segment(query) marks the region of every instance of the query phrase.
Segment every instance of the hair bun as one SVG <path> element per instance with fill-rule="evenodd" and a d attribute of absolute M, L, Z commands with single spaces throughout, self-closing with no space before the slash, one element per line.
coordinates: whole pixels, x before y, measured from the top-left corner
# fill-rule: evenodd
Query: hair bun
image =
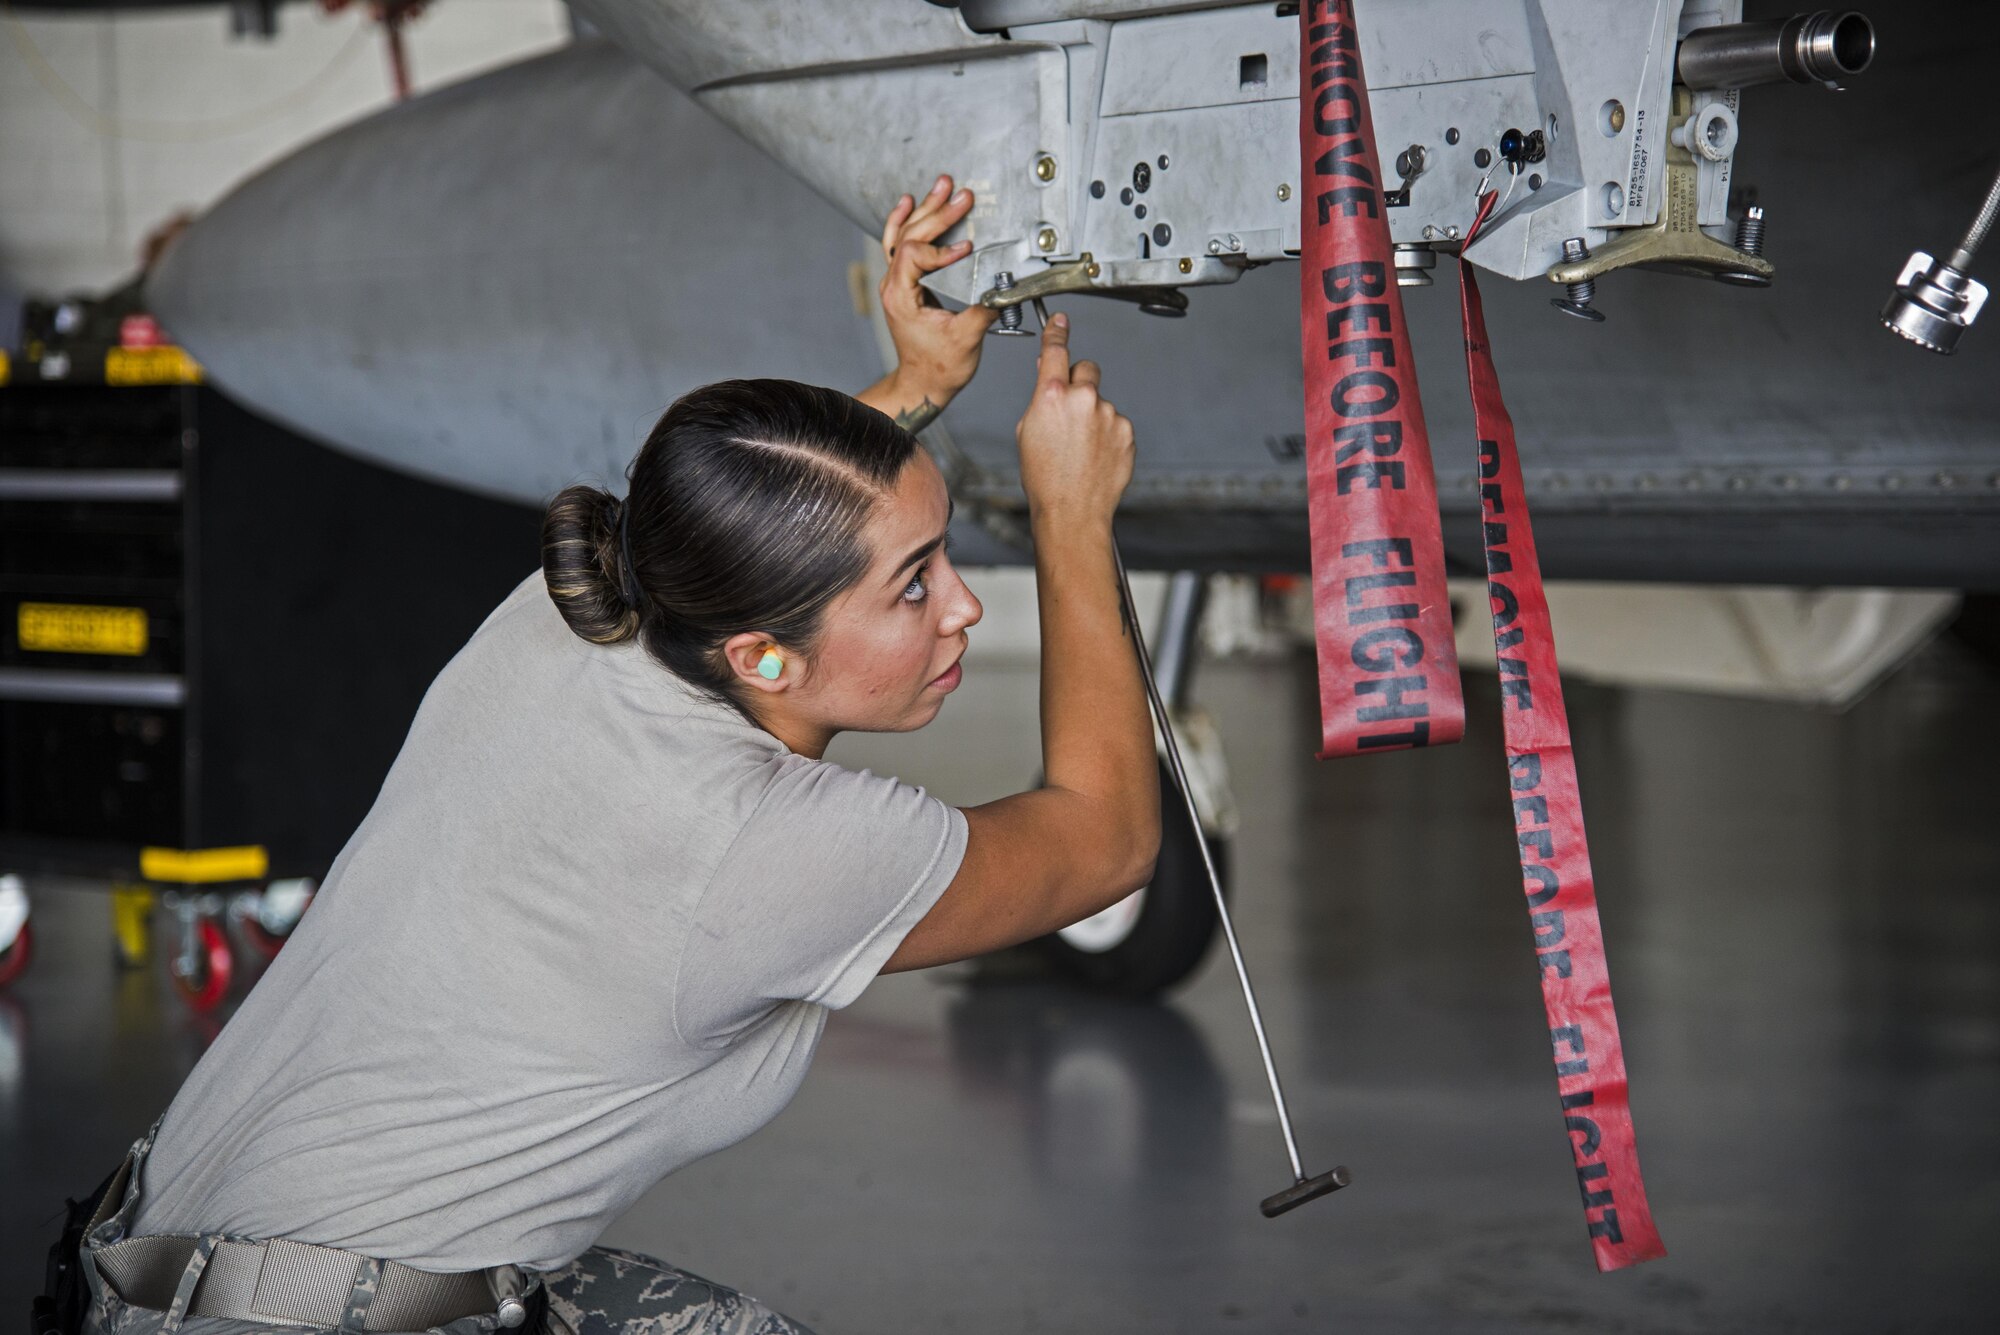
<path fill-rule="evenodd" d="M 642 620 L 621 543 L 623 503 L 604 488 L 580 485 L 563 489 L 547 507 L 542 528 L 542 565 L 549 594 L 569 628 L 583 639 L 600 644 L 618 643 L 634 637 Z"/>

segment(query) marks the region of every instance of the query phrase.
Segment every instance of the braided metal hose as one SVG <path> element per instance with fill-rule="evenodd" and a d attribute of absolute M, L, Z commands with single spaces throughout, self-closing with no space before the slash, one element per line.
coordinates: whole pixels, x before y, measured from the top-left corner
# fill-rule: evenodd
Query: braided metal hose
<path fill-rule="evenodd" d="M 1963 271 L 1969 269 L 1972 260 L 2000 213 L 2000 175 L 1996 175 L 1977 216 L 1954 252 L 1949 262 L 1953 267 Z"/>

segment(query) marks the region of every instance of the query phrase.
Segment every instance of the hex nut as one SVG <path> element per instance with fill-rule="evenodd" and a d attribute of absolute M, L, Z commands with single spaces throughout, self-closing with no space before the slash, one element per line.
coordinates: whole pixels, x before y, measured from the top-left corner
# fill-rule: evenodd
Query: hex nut
<path fill-rule="evenodd" d="M 1045 182 L 1053 181 L 1057 173 L 1057 164 L 1052 155 L 1042 154 L 1035 159 L 1034 166 L 1034 173 L 1039 180 Z"/>
<path fill-rule="evenodd" d="M 1277 187 L 1276 196 L 1281 201 L 1288 201 L 1292 193 L 1292 187 L 1287 183 L 1282 183 Z"/>
<path fill-rule="evenodd" d="M 1179 260 L 1178 265 L 1179 272 L 1183 274 L 1188 274 L 1192 272 L 1193 268 L 1193 259 L 1184 257 Z"/>
<path fill-rule="evenodd" d="M 1055 229 L 1048 227 L 1042 227 L 1037 233 L 1036 241 L 1038 249 L 1045 252 L 1054 250 L 1058 239 Z"/>

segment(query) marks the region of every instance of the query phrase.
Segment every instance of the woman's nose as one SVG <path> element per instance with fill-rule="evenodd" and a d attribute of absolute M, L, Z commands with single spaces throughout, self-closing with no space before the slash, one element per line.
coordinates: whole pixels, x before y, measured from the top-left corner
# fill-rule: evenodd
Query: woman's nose
<path fill-rule="evenodd" d="M 957 583 L 957 599 L 941 625 L 941 631 L 946 634 L 958 634 L 976 624 L 983 618 L 983 605 L 961 578 Z"/>

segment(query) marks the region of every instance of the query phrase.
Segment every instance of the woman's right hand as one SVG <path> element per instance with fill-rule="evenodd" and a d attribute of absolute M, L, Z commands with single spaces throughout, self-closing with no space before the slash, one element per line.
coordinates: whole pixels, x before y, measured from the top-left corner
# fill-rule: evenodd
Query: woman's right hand
<path fill-rule="evenodd" d="M 1031 402 L 1016 428 L 1022 476 L 1033 522 L 1108 523 L 1133 474 L 1135 451 L 1133 424 L 1099 393 L 1101 369 L 1088 359 L 1071 365 L 1068 352 L 1069 326 L 1066 315 L 1056 314 L 1043 331 L 1036 386 Z"/>

